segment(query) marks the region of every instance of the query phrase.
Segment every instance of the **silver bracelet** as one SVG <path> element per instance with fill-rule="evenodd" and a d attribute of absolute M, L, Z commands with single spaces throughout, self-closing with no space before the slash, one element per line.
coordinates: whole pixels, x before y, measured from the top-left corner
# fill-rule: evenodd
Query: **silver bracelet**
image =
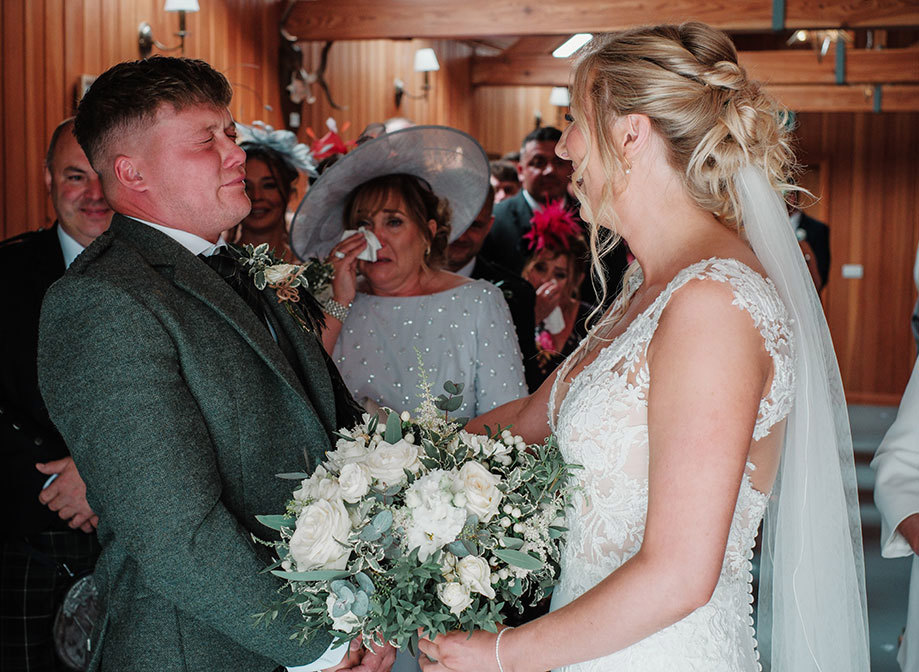
<path fill-rule="evenodd" d="M 344 305 L 329 297 L 323 304 L 322 307 L 323 312 L 343 323 L 347 318 L 352 304 Z"/>
<path fill-rule="evenodd" d="M 513 626 L 509 626 L 500 631 L 497 636 L 495 646 L 495 656 L 499 671 L 500 672 L 504 672 L 504 669 L 501 660 L 499 652 L 499 647 L 501 639 L 504 633 L 515 628 Z"/>

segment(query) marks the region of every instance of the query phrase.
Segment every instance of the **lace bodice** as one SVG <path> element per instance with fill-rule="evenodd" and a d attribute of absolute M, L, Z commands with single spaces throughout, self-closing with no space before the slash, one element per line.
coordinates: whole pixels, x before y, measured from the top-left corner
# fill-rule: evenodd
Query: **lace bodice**
<path fill-rule="evenodd" d="M 556 399 L 567 373 L 585 353 L 577 350 L 561 367 L 550 396 L 550 420 L 566 460 L 584 465 L 576 475 L 582 488 L 568 513 L 568 539 L 563 557 L 561 581 L 552 600 L 555 609 L 585 593 L 634 555 L 642 544 L 648 501 L 648 440 L 647 411 L 649 384 L 648 349 L 663 311 L 674 293 L 695 278 L 726 283 L 732 288 L 733 304 L 749 313 L 773 362 L 773 379 L 769 392 L 761 400 L 752 440 L 762 439 L 790 410 L 793 395 L 794 353 L 786 310 L 771 282 L 734 259 L 710 259 L 680 271 L 646 310 L 633 320 L 622 334 L 607 343 L 588 337 L 581 348 L 602 347 L 595 358 L 573 379 L 559 406 Z M 759 669 L 752 630 L 751 559 L 756 532 L 769 496 L 754 489 L 749 474 L 745 473 L 737 500 L 719 582 L 710 602 L 679 622 L 611 656 L 570 667 L 579 671 L 620 670 L 696 670 L 733 672 Z M 643 281 L 639 272 L 628 286 L 631 294 Z M 756 467 L 748 462 L 747 472 Z"/>

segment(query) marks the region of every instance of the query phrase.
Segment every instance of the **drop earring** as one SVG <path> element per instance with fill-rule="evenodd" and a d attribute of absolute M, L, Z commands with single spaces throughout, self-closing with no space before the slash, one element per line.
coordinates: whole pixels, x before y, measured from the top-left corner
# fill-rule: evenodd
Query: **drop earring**
<path fill-rule="evenodd" d="M 626 175 L 630 175 L 631 171 L 631 166 L 630 162 L 626 159 L 624 159 L 625 162 L 627 166 L 624 172 Z"/>

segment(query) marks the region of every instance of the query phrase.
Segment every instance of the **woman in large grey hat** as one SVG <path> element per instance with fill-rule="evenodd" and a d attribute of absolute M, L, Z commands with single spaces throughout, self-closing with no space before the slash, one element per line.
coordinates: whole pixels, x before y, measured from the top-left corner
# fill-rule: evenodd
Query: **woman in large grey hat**
<path fill-rule="evenodd" d="M 380 404 L 399 410 L 411 410 L 419 404 L 419 354 L 436 395 L 447 380 L 464 384 L 464 402 L 457 415 L 476 415 L 526 394 L 521 358 L 510 314 L 500 289 L 484 281 L 468 279 L 441 269 L 447 244 L 462 233 L 482 207 L 489 183 L 488 157 L 473 138 L 455 129 L 435 126 L 418 126 L 387 134 L 363 143 L 326 170 L 310 189 L 295 216 L 291 231 L 291 245 L 297 256 L 327 258 L 335 272 L 331 298 L 325 301 L 326 325 L 322 339 L 354 397 L 369 406 Z"/>

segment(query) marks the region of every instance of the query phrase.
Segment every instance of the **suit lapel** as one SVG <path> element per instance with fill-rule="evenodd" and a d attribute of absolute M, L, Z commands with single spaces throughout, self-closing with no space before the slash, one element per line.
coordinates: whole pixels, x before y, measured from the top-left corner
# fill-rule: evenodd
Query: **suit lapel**
<path fill-rule="evenodd" d="M 177 287 L 200 300 L 228 322 L 279 377 L 301 396 L 305 396 L 296 374 L 265 326 L 236 292 L 190 252 L 168 236 L 146 225 L 116 214 L 112 226 L 113 232 L 134 244 L 142 255 L 163 275 L 170 278 Z"/>

